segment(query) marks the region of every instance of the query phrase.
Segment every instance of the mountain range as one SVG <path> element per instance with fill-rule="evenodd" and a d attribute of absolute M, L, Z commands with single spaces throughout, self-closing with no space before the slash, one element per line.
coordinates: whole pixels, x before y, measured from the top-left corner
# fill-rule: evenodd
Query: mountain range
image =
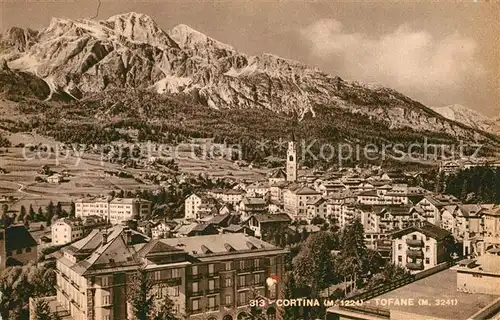
<path fill-rule="evenodd" d="M 113 16 L 106 20 L 99 21 L 84 19 L 77 20 L 54 18 L 48 27 L 39 31 L 14 27 L 3 34 L 0 44 L 0 89 L 11 91 L 23 85 L 23 94 L 32 96 L 40 100 L 68 99 L 78 101 L 84 101 L 93 95 L 118 89 L 144 90 L 162 95 L 185 95 L 211 110 L 264 110 L 291 116 L 299 120 L 316 117 L 330 111 L 361 117 L 381 124 L 389 130 L 408 130 L 418 133 L 432 134 L 470 141 L 489 141 L 497 138 L 484 132 L 488 130 L 482 119 L 467 121 L 458 116 L 462 111 L 458 110 L 451 115 L 440 109 L 433 110 L 395 90 L 381 86 L 345 80 L 338 76 L 330 75 L 301 63 L 266 53 L 254 56 L 239 52 L 231 46 L 218 41 L 186 25 L 178 25 L 164 32 L 148 15 L 131 12 Z"/>
<path fill-rule="evenodd" d="M 432 109 L 446 118 L 466 125 L 472 128 L 488 132 L 500 133 L 499 129 L 500 127 L 500 115 L 493 119 L 487 117 L 476 111 L 459 104 L 452 105 L 441 107 L 432 107 Z"/>

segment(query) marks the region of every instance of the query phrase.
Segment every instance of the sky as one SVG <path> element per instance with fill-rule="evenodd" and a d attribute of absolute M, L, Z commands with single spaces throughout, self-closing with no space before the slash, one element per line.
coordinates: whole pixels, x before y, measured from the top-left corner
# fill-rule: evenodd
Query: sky
<path fill-rule="evenodd" d="M 454 1 L 414 1 L 410 2 L 384 1 L 323 1 L 319 0 L 297 1 L 278 0 L 268 1 L 255 0 L 247 1 L 155 0 L 102 0 L 97 19 L 106 19 L 112 15 L 132 11 L 149 14 L 164 31 L 182 22 L 218 40 L 231 45 L 238 50 L 250 54 L 271 53 L 287 58 L 299 61 L 345 79 L 381 84 L 395 89 L 429 106 L 437 107 L 460 103 L 489 117 L 500 116 L 500 3 L 486 0 Z M 98 0 L 2 0 L 0 4 L 0 32 L 12 26 L 28 27 L 38 29 L 47 27 L 52 17 L 79 18 L 90 18 L 97 14 Z"/>

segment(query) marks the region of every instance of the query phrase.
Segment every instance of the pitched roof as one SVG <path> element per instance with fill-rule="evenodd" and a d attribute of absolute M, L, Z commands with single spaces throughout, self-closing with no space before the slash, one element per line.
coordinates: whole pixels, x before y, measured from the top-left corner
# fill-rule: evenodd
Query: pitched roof
<path fill-rule="evenodd" d="M 243 199 L 243 203 L 246 205 L 265 205 L 267 204 L 265 200 L 263 198 L 257 197 L 246 197 Z"/>
<path fill-rule="evenodd" d="M 297 189 L 292 191 L 294 193 L 298 195 L 307 195 L 318 194 L 320 193 L 311 188 L 306 186 L 303 186 Z"/>
<path fill-rule="evenodd" d="M 474 217 L 479 216 L 479 215 L 484 209 L 481 205 L 477 204 L 461 204 L 463 205 L 458 205 L 458 207 L 464 217 Z"/>
<path fill-rule="evenodd" d="M 397 238 L 415 231 L 420 232 L 427 236 L 428 236 L 437 240 L 442 240 L 447 237 L 452 236 L 450 232 L 426 221 L 423 221 L 420 226 L 412 226 L 402 230 L 392 233 L 392 238 Z"/>
<path fill-rule="evenodd" d="M 271 174 L 270 178 L 277 179 L 286 179 L 286 172 L 281 168 L 280 168 L 276 170 Z"/>
<path fill-rule="evenodd" d="M 24 225 L 14 225 L 5 229 L 5 247 L 6 251 L 14 251 L 18 249 L 22 249 L 28 247 L 33 247 L 38 245 L 36 241 L 31 234 Z"/>
<path fill-rule="evenodd" d="M 226 254 L 241 251 L 248 251 L 254 249 L 280 249 L 259 239 L 239 233 L 227 233 L 225 234 L 209 235 L 192 237 L 178 238 L 160 239 L 160 241 L 172 247 L 181 249 L 190 254 L 201 256 L 209 254 Z M 203 245 L 206 248 L 202 248 Z"/>
<path fill-rule="evenodd" d="M 255 214 L 248 218 L 247 221 L 253 218 L 262 223 L 263 222 L 289 222 L 292 220 L 291 219 L 287 214 L 283 213 L 279 213 L 275 214 Z"/>
<path fill-rule="evenodd" d="M 309 205 L 320 205 L 327 200 L 323 199 L 325 198 L 320 197 L 316 199 L 313 199 L 315 198 L 308 200 L 306 204 Z"/>
<path fill-rule="evenodd" d="M 487 206 L 483 205 L 483 207 L 485 207 L 486 211 L 485 209 L 484 214 L 491 216 L 500 216 L 500 205 L 491 205 Z"/>
<path fill-rule="evenodd" d="M 240 225 L 234 224 L 232 224 L 227 227 L 223 229 L 231 232 L 236 232 L 240 231 L 246 227 Z"/>

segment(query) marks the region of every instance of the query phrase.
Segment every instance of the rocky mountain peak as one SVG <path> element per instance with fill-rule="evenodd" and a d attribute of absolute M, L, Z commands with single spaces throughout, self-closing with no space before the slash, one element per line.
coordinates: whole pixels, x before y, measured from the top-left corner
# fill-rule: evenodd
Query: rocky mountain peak
<path fill-rule="evenodd" d="M 233 52 L 236 50 L 231 46 L 214 39 L 195 29 L 185 24 L 179 24 L 174 27 L 167 32 L 173 40 L 174 39 L 181 48 L 185 49 L 189 49 L 195 47 L 208 46 L 216 48 Z"/>
<path fill-rule="evenodd" d="M 493 124 L 492 120 L 478 112 L 474 110 L 459 104 L 455 104 L 442 107 L 433 107 L 432 109 L 446 118 L 466 125 L 475 129 L 486 131 L 489 131 Z"/>
<path fill-rule="evenodd" d="M 33 45 L 25 46 L 23 53 L 1 52 L 0 57 L 6 59 L 11 70 L 28 72 L 46 82 L 52 92 L 64 92 L 75 99 L 114 88 L 136 88 L 155 91 L 162 94 L 179 93 L 190 95 L 209 107 L 217 109 L 264 109 L 298 116 L 324 114 L 334 109 L 362 115 L 385 124 L 390 128 L 407 128 L 429 132 L 444 132 L 459 136 L 471 138 L 481 137 L 480 133 L 448 120 L 415 101 L 394 90 L 343 80 L 337 76 L 332 76 L 301 63 L 271 54 L 247 55 L 184 24 L 177 25 L 165 33 L 152 18 L 144 14 L 131 12 L 113 16 L 106 20 L 97 21 L 86 19 L 53 19 L 48 27 L 37 36 L 32 38 Z M 20 38 L 24 32 L 16 31 Z"/>

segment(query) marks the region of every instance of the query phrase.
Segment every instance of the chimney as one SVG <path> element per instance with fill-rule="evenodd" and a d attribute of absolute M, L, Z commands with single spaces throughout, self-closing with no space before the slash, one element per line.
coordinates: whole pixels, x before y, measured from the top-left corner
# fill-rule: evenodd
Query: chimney
<path fill-rule="evenodd" d="M 125 239 L 127 245 L 131 245 L 132 243 L 132 231 L 128 229 L 124 231 Z"/>
<path fill-rule="evenodd" d="M 102 245 L 105 245 L 107 243 L 108 233 L 107 235 L 107 230 L 104 230 L 106 231 L 102 233 Z"/>

